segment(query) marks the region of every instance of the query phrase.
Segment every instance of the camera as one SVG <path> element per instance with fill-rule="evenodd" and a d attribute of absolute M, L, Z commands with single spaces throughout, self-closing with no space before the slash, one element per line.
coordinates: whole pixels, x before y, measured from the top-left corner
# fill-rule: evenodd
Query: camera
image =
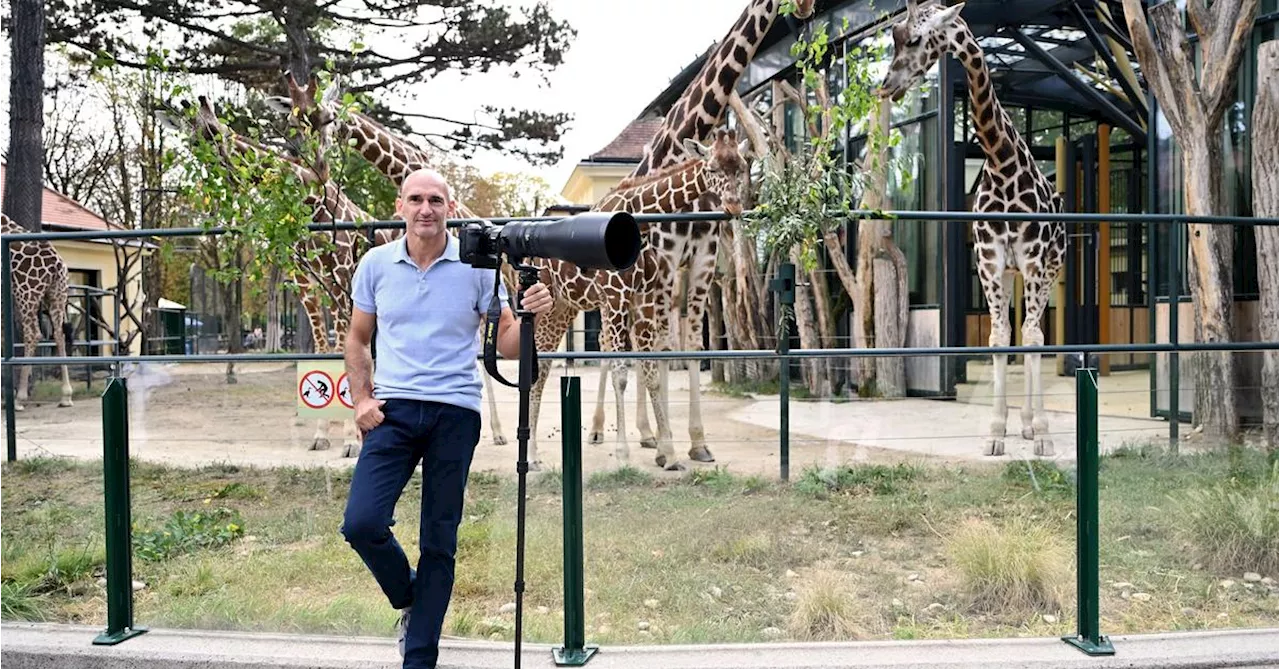
<path fill-rule="evenodd" d="M 584 269 L 626 270 L 635 264 L 642 245 L 638 224 L 628 212 L 585 212 L 563 219 L 545 222 L 512 222 L 500 225 L 485 221 L 467 223 L 459 229 L 459 253 L 461 261 L 474 267 L 493 269 L 500 268 L 503 254 L 514 264 L 533 257 L 561 259 Z"/>

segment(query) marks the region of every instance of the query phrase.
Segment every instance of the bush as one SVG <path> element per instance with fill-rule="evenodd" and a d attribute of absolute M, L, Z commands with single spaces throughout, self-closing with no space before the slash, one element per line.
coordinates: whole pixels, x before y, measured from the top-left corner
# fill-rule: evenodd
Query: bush
<path fill-rule="evenodd" d="M 856 600 L 846 575 L 838 572 L 828 571 L 818 571 L 807 578 L 797 589 L 796 603 L 789 620 L 789 630 L 795 638 L 802 640 L 820 641 L 829 640 L 845 640 L 858 638 Z"/>
<path fill-rule="evenodd" d="M 1055 611 L 1060 609 L 1071 580 L 1072 562 L 1070 550 L 1056 531 L 1022 518 L 1015 518 L 1002 528 L 984 521 L 967 521 L 947 539 L 947 552 L 958 570 L 975 609 L 990 612 L 1035 610 L 1040 611 Z"/>
<path fill-rule="evenodd" d="M 1277 493 L 1277 478 L 1273 469 L 1271 477 L 1252 481 L 1235 479 L 1204 489 L 1188 490 L 1173 496 L 1181 533 L 1194 545 L 1197 558 L 1218 572 L 1238 574 L 1247 571 L 1276 575 L 1280 530 L 1280 504 Z"/>

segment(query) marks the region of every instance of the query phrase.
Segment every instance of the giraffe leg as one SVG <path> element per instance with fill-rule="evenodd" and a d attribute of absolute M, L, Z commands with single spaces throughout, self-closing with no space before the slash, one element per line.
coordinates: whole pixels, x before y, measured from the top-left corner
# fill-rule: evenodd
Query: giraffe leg
<path fill-rule="evenodd" d="M 24 345 L 23 352 L 23 357 L 35 357 L 40 336 L 39 336 L 38 313 L 32 318 L 23 318 L 23 341 Z M 15 405 L 15 411 L 25 411 L 25 403 L 29 397 L 28 390 L 32 367 L 28 365 L 22 365 L 19 369 L 19 375 Z"/>
<path fill-rule="evenodd" d="M 541 462 L 537 454 L 537 430 L 540 407 L 543 390 L 550 375 L 551 361 L 539 360 L 535 380 L 530 392 L 528 449 L 527 454 L 530 471 L 541 471 Z"/>
<path fill-rule="evenodd" d="M 491 428 L 493 435 L 492 443 L 499 446 L 506 445 L 507 440 L 502 430 L 498 413 L 496 397 L 494 391 L 495 387 L 490 376 L 482 368 L 481 375 L 484 385 L 484 390 L 488 398 Z"/>
<path fill-rule="evenodd" d="M 1023 424 L 1022 436 L 1033 441 L 1033 451 L 1036 456 L 1051 456 L 1055 452 L 1044 409 L 1040 361 L 1040 353 L 1025 355 L 1024 360 L 1026 395 L 1021 413 Z M 1047 282 L 1041 277 L 1034 276 L 1026 278 L 1026 303 L 1025 318 L 1022 327 L 1024 346 L 1041 346 L 1044 342 L 1044 337 L 1040 324 L 1043 312 L 1047 304 L 1052 281 Z"/>
<path fill-rule="evenodd" d="M 52 332 L 55 343 L 56 354 L 60 357 L 67 357 L 67 338 L 63 332 L 66 310 L 65 300 L 55 300 L 50 309 Z M 62 378 L 61 397 L 58 407 L 73 407 L 72 397 L 73 391 L 70 379 L 68 365 L 62 364 L 61 369 Z M 65 295 L 65 286 L 62 290 L 62 294 Z"/>
<path fill-rule="evenodd" d="M 656 423 L 658 427 L 657 453 L 655 457 L 655 463 L 667 470 L 685 470 L 687 467 L 675 458 L 670 426 L 667 414 L 666 391 L 668 369 L 665 361 L 645 360 L 640 365 L 644 384 L 648 388 Z"/>
<path fill-rule="evenodd" d="M 692 278 L 687 295 L 687 317 L 683 319 L 685 340 L 684 347 L 687 351 L 702 350 L 702 321 L 714 267 L 713 263 L 708 266 L 695 267 L 690 270 Z M 700 462 L 714 462 L 715 458 L 706 445 L 705 431 L 700 406 L 701 364 L 699 360 L 691 360 L 688 367 L 689 379 L 689 408 L 688 429 L 691 442 L 688 454 L 691 459 Z M 714 259 L 716 255 L 714 245 L 710 250 L 696 257 Z"/>
<path fill-rule="evenodd" d="M 988 265 L 980 265 L 980 275 L 987 301 L 992 322 L 989 338 L 989 346 L 1009 346 L 1011 331 L 1008 316 L 1008 295 L 1003 286 L 1001 268 L 1003 259 L 998 259 L 999 263 L 987 270 Z M 1007 407 L 1005 384 L 1006 378 L 1007 354 L 993 355 L 993 405 L 988 436 L 983 454 L 997 456 L 1004 454 L 1004 438 L 1006 433 Z"/>
<path fill-rule="evenodd" d="M 637 386 L 636 422 L 641 438 L 640 442 L 642 448 L 657 448 L 658 440 L 654 433 L 649 419 L 647 402 L 650 394 L 646 383 L 642 382 Z"/>
<path fill-rule="evenodd" d="M 599 367 L 598 389 L 596 399 L 596 405 L 592 420 L 592 425 L 588 441 L 590 445 L 595 446 L 603 443 L 604 435 L 604 401 L 609 379 L 609 372 L 610 366 L 607 362 Z M 625 379 L 622 385 L 625 389 Z"/>
<path fill-rule="evenodd" d="M 614 360 L 602 366 L 602 380 L 605 368 L 610 369 L 613 380 L 617 429 L 615 444 L 615 464 L 620 467 L 629 465 L 629 448 L 627 444 L 627 436 L 625 406 L 625 393 L 629 380 L 630 362 L 625 360 Z M 601 341 L 603 349 L 615 352 L 633 350 L 633 342 L 628 329 L 630 325 L 627 312 L 624 305 L 608 304 L 605 309 Z"/>

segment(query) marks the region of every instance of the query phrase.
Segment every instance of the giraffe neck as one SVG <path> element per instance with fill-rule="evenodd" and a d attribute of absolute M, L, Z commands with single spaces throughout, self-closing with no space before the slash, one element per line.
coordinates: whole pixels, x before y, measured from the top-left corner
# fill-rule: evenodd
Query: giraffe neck
<path fill-rule="evenodd" d="M 679 100 L 672 105 L 661 126 L 645 149 L 642 159 L 631 175 L 640 176 L 687 158 L 682 142 L 688 138 L 702 143 L 720 122 L 732 92 L 778 15 L 782 0 L 752 0 L 712 54 Z"/>
<path fill-rule="evenodd" d="M 694 159 L 654 174 L 651 178 L 642 178 L 632 181 L 624 180 L 619 187 L 604 197 L 596 208 L 603 211 L 624 210 L 633 213 L 659 213 L 689 210 L 708 189 L 708 182 L 706 178 L 706 161 L 699 159 Z"/>
<path fill-rule="evenodd" d="M 960 24 L 947 37 L 948 49 L 966 69 L 972 118 L 977 136 L 987 160 L 987 165 L 994 175 L 1014 176 L 1017 166 L 1016 155 L 1023 154 L 1029 157 L 1029 150 L 994 93 L 989 69 L 982 50 L 968 27 L 961 22 L 956 23 Z"/>
<path fill-rule="evenodd" d="M 348 137 L 356 140 L 355 149 L 385 176 L 393 182 L 398 188 L 410 173 L 429 164 L 429 156 L 423 151 L 406 140 L 396 135 L 384 126 L 366 115 L 359 113 L 352 113 L 348 122 L 342 124 L 343 133 Z"/>
<path fill-rule="evenodd" d="M 340 122 L 341 135 L 356 139 L 355 149 L 398 188 L 412 171 L 430 166 L 431 158 L 429 154 L 365 114 L 351 113 L 348 122 Z M 457 215 L 462 218 L 476 218 L 475 213 L 459 200 Z"/>

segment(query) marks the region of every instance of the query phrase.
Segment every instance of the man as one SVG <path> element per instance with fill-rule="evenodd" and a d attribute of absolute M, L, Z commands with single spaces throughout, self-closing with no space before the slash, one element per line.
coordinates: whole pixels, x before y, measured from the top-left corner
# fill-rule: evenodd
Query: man
<path fill-rule="evenodd" d="M 406 669 L 435 668 L 439 641 L 453 585 L 457 536 L 469 466 L 480 435 L 481 382 L 476 363 L 478 330 L 494 294 L 495 271 L 472 268 L 459 260 L 458 239 L 446 232 L 446 220 L 455 214 L 455 202 L 443 176 L 426 169 L 413 172 L 403 183 L 396 204 L 397 214 L 406 221 L 406 234 L 395 242 L 371 249 L 360 261 L 353 278 L 353 311 L 344 356 L 357 425 L 364 435 L 342 524 L 342 534 L 365 563 L 393 607 L 401 610 L 399 645 Z M 412 568 L 391 530 L 395 505 L 419 461 L 422 465 L 420 553 L 417 569 Z M 519 358 L 519 326 L 511 310 L 504 305 L 499 323 L 497 349 L 504 358 Z M 537 314 L 553 305 L 547 286 L 538 283 L 525 292 L 522 307 Z M 370 345 L 376 323 L 378 364 L 372 375 Z M 499 297 L 505 304 L 506 292 L 499 282 Z"/>

